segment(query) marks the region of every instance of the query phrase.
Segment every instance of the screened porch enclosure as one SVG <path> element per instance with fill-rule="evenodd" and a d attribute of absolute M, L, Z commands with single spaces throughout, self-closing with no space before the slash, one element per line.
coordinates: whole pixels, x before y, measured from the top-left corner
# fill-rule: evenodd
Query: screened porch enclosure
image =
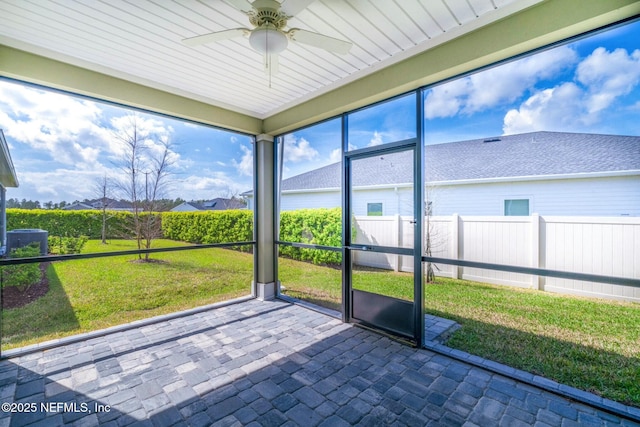
<path fill-rule="evenodd" d="M 244 57 L 237 55 L 238 72 L 214 82 L 227 101 L 193 93 L 177 83 L 192 75 L 185 53 L 158 35 L 185 62 L 184 75 L 173 71 L 177 86 L 88 64 L 85 59 L 30 46 L 33 41 L 8 39 L 0 47 L 0 77 L 4 82 L 121 106 L 187 127 L 206 126 L 214 132 L 230 132 L 224 141 L 201 146 L 194 157 L 211 164 L 206 182 L 222 178 L 245 185 L 230 192 L 229 199 L 242 199 L 241 214 L 204 226 L 198 213 L 167 212 L 166 218 L 184 218 L 150 250 L 125 244 L 111 251 L 91 250 L 80 253 L 0 260 L 3 269 L 44 264 L 60 310 L 42 333 L 26 334 L 34 319 L 47 320 L 47 307 L 24 306 L 24 316 L 2 309 L 2 357 L 14 357 L 142 328 L 149 332 L 155 324 L 235 305 L 249 307 L 244 321 L 235 309 L 225 309 L 247 329 L 258 301 L 272 301 L 278 311 L 295 304 L 333 316 L 332 327 L 361 329 L 392 342 L 472 360 L 497 354 L 501 334 L 511 336 L 517 350 L 496 361 L 525 372 L 538 372 L 524 353 L 561 344 L 577 360 L 603 354 L 628 370 L 640 353 L 623 321 L 609 320 L 609 342 L 589 325 L 602 323 L 619 306 L 634 325 L 640 294 L 640 185 L 640 138 L 635 117 L 640 91 L 636 40 L 628 34 L 640 34 L 640 2 L 627 0 L 609 2 L 566 0 L 493 3 L 494 8 L 503 10 L 420 51 L 411 50 L 365 75 L 343 63 L 338 84 L 319 74 L 314 81 L 328 86 L 277 104 L 272 96 L 292 97 L 271 73 L 262 93 L 254 90 L 255 104 L 230 104 L 235 89 L 244 103 L 252 99 L 238 82 L 258 79 L 251 71 L 242 71 Z M 119 297 L 112 306 L 65 288 L 67 277 L 81 277 L 96 293 Z M 158 264 L 132 276 L 127 259 L 150 255 Z M 555 371 L 559 382 L 576 380 L 578 390 L 590 390 L 592 377 Z M 556 302 L 568 313 L 588 310 L 592 317 L 584 322 L 546 310 Z M 313 62 L 341 60 L 311 51 L 298 54 Z M 85 322 L 87 312 L 113 310 L 101 321 Z M 149 169 L 136 168 L 142 188 L 148 194 Z M 295 66 L 284 53 L 280 66 L 288 77 Z M 214 157 L 226 147 L 235 147 L 235 158 Z M 637 401 L 621 393 L 612 399 L 637 407 Z M 129 286 L 139 278 L 151 280 L 155 286 Z M 291 77 L 285 84 L 302 87 L 312 84 Z M 620 76 L 632 76 L 624 89 L 614 84 Z M 193 237 L 188 234 L 205 228 L 212 232 Z M 318 9 L 328 9 L 328 2 L 317 0 Z M 11 144 L 24 143 L 14 134 Z M 14 123 L 27 114 L 13 114 Z M 492 361 L 478 364 L 491 370 Z"/>

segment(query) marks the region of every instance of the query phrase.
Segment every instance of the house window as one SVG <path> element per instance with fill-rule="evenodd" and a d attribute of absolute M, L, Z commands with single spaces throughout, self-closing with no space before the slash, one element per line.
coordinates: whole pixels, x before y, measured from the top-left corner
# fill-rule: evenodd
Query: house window
<path fill-rule="evenodd" d="M 508 199 L 504 201 L 504 216 L 529 216 L 529 199 Z"/>
<path fill-rule="evenodd" d="M 381 203 L 367 203 L 367 216 L 382 216 L 383 214 L 383 204 Z"/>

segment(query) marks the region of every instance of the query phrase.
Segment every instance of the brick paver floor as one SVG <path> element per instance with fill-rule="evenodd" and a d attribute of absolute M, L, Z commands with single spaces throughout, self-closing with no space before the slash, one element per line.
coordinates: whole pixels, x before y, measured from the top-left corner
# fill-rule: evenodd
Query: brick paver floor
<path fill-rule="evenodd" d="M 262 302 L 253 300 L 193 315 L 2 361 L 0 367 L 1 426 L 110 425 L 189 426 L 325 426 L 374 425 L 557 426 L 636 425 L 632 422 L 427 350 L 410 348 L 383 336 L 346 324 L 326 315 L 282 301 Z"/>

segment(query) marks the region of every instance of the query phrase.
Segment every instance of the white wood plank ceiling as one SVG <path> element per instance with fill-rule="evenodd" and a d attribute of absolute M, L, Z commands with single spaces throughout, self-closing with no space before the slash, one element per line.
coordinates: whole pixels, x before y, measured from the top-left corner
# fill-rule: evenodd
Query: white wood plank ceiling
<path fill-rule="evenodd" d="M 241 27 L 251 28 L 248 17 L 223 0 L 1 0 L 0 5 L 0 44 L 24 50 L 254 116 L 264 118 L 384 67 L 421 52 L 442 42 L 535 4 L 541 0 L 316 0 L 288 21 L 288 28 L 296 27 L 352 42 L 354 46 L 346 56 L 298 43 L 291 43 L 280 55 L 278 74 L 270 76 L 264 72 L 262 56 L 251 48 L 247 39 L 243 37 L 192 47 L 181 44 L 182 39 L 216 31 Z"/>

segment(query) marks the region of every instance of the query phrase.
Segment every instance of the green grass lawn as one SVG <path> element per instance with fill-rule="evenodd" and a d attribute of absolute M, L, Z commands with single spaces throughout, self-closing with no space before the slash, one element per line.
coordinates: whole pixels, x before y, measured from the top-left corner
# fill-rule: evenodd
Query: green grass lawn
<path fill-rule="evenodd" d="M 451 338 L 447 345 L 478 355 L 631 405 L 640 406 L 640 304 L 582 298 L 465 281 L 440 278 L 424 288 L 427 313 L 455 320 L 463 326 Z M 47 272 L 51 289 L 44 297 L 22 308 L 2 311 L 2 348 L 6 349 L 111 326 L 249 294 L 253 271 L 253 258 L 251 254 L 222 249 L 204 249 L 152 255 L 160 262 L 136 264 L 134 255 L 51 263 Z M 331 308 L 340 310 L 342 274 L 340 270 L 281 258 L 279 262 L 279 277 L 288 295 Z M 412 300 L 412 274 L 362 268 L 354 272 L 354 288 Z M 83 252 L 133 249 L 134 242 L 112 241 L 107 247 L 91 240 Z M 158 240 L 155 247 L 173 245 L 177 242 Z"/>
<path fill-rule="evenodd" d="M 152 258 L 158 262 L 146 263 L 134 262 L 138 256 L 122 256 L 51 263 L 47 271 L 50 289 L 45 296 L 22 308 L 2 310 L 2 349 L 14 348 L 64 336 L 95 330 L 161 314 L 169 313 L 251 294 L 250 286 L 253 276 L 253 259 L 251 254 L 216 248 L 152 254 Z M 114 251 L 135 249 L 135 241 L 112 241 L 107 245 L 101 245 L 99 241 L 89 241 L 82 252 Z M 156 240 L 153 247 L 165 247 L 180 244 L 172 241 Z"/>

